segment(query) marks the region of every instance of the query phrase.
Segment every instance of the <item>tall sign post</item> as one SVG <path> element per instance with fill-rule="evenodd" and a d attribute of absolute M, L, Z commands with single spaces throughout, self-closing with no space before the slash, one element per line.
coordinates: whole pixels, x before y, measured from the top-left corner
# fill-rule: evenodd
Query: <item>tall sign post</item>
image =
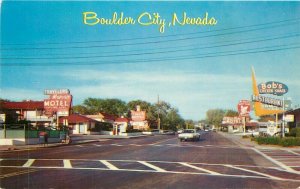
<path fill-rule="evenodd" d="M 56 123 L 58 128 L 59 124 L 59 117 L 64 116 L 68 116 L 70 111 L 72 100 L 72 95 L 71 95 L 69 90 L 67 89 L 48 89 L 44 91 L 44 92 L 45 95 L 49 95 L 49 98 L 44 100 L 44 107 L 46 115 L 51 115 L 49 116 L 56 115 L 57 123 Z"/>
<path fill-rule="evenodd" d="M 244 134 L 245 136 L 246 128 L 246 117 L 249 117 L 249 114 L 251 110 L 251 105 L 250 101 L 246 100 L 241 100 L 238 104 L 237 106 L 238 110 L 239 116 L 242 117 L 243 123 L 243 128 Z"/>
<path fill-rule="evenodd" d="M 276 128 L 277 126 L 278 114 L 282 113 L 283 117 L 282 118 L 282 127 L 281 131 L 282 133 L 282 137 L 284 137 L 284 114 L 285 110 L 284 99 L 283 97 L 283 100 L 262 96 L 261 94 L 273 95 L 278 96 L 282 96 L 286 93 L 288 92 L 288 86 L 280 82 L 274 81 L 270 81 L 257 85 L 255 75 L 254 69 L 252 66 L 252 82 L 253 92 L 252 101 L 254 101 L 254 107 L 256 116 L 271 115 L 276 115 Z M 262 104 L 272 105 L 273 106 L 278 108 L 276 109 L 267 109 L 262 107 Z"/>

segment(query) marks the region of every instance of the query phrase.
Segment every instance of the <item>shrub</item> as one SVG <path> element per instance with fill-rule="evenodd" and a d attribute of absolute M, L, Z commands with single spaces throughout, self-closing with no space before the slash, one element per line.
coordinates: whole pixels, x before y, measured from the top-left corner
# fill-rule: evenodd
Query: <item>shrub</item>
<path fill-rule="evenodd" d="M 280 145 L 285 147 L 290 146 L 300 146 L 300 137 L 288 137 L 284 138 L 276 137 L 256 137 L 255 140 L 258 144 L 263 144 Z"/>
<path fill-rule="evenodd" d="M 296 137 L 300 137 L 300 128 L 293 128 L 292 130 L 291 128 L 290 135 L 291 136 Z"/>
<path fill-rule="evenodd" d="M 125 132 L 129 133 L 142 132 L 140 130 L 136 129 L 127 129 L 127 131 Z"/>
<path fill-rule="evenodd" d="M 285 137 L 287 138 L 282 138 L 280 142 L 280 145 L 285 147 L 290 146 L 300 146 L 300 137 Z"/>

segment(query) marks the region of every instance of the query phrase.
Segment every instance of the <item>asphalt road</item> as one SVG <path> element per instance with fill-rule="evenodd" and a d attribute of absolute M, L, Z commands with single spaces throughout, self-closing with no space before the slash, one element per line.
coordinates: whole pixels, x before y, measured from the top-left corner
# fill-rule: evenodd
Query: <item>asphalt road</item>
<path fill-rule="evenodd" d="M 242 148 L 217 133 L 211 132 L 202 135 L 202 139 L 198 142 L 179 142 L 176 135 L 164 135 L 150 136 L 132 139 L 113 139 L 78 145 L 73 145 L 27 151 L 9 152 L 1 153 L 0 160 L 0 188 L 6 188 L 76 188 L 161 188 L 265 188 L 282 188 L 287 189 L 292 188 L 297 189 L 300 185 L 300 175 L 286 170 L 262 156 L 261 154 L 251 148 Z"/>

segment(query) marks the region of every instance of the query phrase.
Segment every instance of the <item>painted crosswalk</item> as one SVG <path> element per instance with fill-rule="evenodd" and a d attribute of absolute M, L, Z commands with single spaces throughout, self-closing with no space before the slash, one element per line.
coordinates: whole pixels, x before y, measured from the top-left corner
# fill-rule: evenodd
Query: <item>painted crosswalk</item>
<path fill-rule="evenodd" d="M 278 165 L 284 169 L 289 171 L 292 172 L 299 173 L 300 175 L 300 155 L 299 151 L 288 149 L 262 149 L 258 150 L 256 149 L 257 152 L 274 163 Z"/>
<path fill-rule="evenodd" d="M 42 170 L 48 169 L 67 170 L 81 170 L 108 171 L 133 172 L 148 173 L 146 172 L 165 174 L 181 174 L 200 175 L 222 177 L 247 178 L 252 178 L 287 181 L 298 182 L 300 183 L 300 172 L 299 174 L 285 170 L 279 169 L 276 167 L 266 167 L 246 165 L 213 164 L 202 163 L 186 162 L 151 161 L 139 160 L 107 160 L 103 159 L 98 160 L 94 159 L 17 159 L 19 163 L 15 165 L 16 159 L 2 159 L 0 167 L 6 167 L 10 168 Z M 21 173 L 24 170 L 20 170 Z"/>

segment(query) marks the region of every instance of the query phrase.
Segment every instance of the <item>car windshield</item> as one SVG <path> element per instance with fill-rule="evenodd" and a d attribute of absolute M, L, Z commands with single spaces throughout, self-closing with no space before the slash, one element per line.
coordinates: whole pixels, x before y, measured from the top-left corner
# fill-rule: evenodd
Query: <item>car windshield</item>
<path fill-rule="evenodd" d="M 194 130 L 184 130 L 184 133 L 194 133 Z"/>

